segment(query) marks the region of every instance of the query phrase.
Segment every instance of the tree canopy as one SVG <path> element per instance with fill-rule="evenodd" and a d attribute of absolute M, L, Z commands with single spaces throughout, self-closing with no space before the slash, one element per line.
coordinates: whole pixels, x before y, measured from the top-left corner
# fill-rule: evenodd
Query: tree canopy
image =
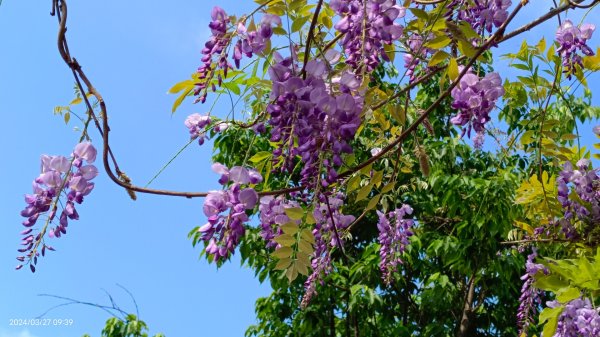
<path fill-rule="evenodd" d="M 70 52 L 67 41 L 67 1 L 53 0 L 53 14 L 58 20 L 58 50 L 76 81 L 76 96 L 70 104 L 55 110 L 70 124 L 72 114 L 80 115 L 81 136 L 70 156 L 42 156 L 42 168 L 21 214 L 24 218 L 18 269 L 37 270 L 39 259 L 54 248 L 46 242 L 65 235 L 69 223 L 80 218 L 76 210 L 93 190 L 98 158 L 108 176 L 134 199 L 146 194 L 204 198 L 203 215 L 188 236 L 207 261 L 220 266 L 236 253 L 262 282 L 270 282 L 273 292 L 256 302 L 257 323 L 247 328 L 246 336 L 600 336 L 600 178 L 593 166 L 600 143 L 588 149 L 580 143 L 584 137 L 600 137 L 600 127 L 592 127 L 600 112 L 591 102 L 595 87 L 587 77 L 600 69 L 600 51 L 589 45 L 595 29 L 598 0 L 562 0 L 545 4 L 547 11 L 527 23 L 521 16 L 530 1 L 486 0 L 255 0 L 256 8 L 251 13 L 232 15 L 234 8 L 213 7 L 209 14 L 211 35 L 201 52 L 199 68 L 168 91 L 176 95 L 172 112 L 185 103 L 201 104 L 208 113 L 188 115 L 185 123 L 190 135 L 190 146 L 213 146 L 212 171 L 222 189 L 211 191 L 171 191 L 138 186 L 111 151 L 110 118 L 103 96 Z M 134 315 L 109 320 L 102 336 L 145 336 L 146 325 Z M 553 40 L 524 41 L 513 51 L 508 42 L 548 21 L 557 23 Z M 226 116 L 211 113 L 216 104 L 229 104 Z M 503 74 L 495 69 L 505 61 L 512 71 Z M 102 141 L 91 143 L 93 133 Z"/>

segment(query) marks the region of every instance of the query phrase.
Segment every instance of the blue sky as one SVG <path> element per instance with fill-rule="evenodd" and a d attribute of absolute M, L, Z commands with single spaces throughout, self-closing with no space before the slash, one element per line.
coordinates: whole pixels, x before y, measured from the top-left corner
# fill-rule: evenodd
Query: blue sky
<path fill-rule="evenodd" d="M 6 179 L 0 194 L 0 212 L 5 230 L 0 239 L 0 337 L 78 337 L 87 332 L 97 337 L 108 316 L 100 310 L 85 306 L 67 306 L 52 311 L 45 318 L 74 319 L 73 327 L 9 327 L 9 319 L 32 319 L 62 301 L 37 295 L 45 293 L 105 304 L 109 302 L 103 290 L 109 291 L 124 310 L 135 311 L 129 297 L 116 284 L 121 284 L 134 294 L 140 309 L 141 318 L 149 324 L 152 333 L 163 332 L 168 336 L 241 336 L 246 327 L 254 321 L 254 300 L 269 293 L 269 288 L 255 280 L 251 271 L 240 267 L 237 259 L 218 270 L 197 257 L 200 250 L 192 248 L 187 236 L 189 229 L 205 222 L 201 210 L 202 200 L 142 195 L 134 202 L 103 174 L 96 178 L 96 188 L 79 208 L 80 220 L 71 223 L 66 236 L 53 242 L 58 251 L 42 259 L 35 274 L 25 271 L 14 271 L 22 219 L 18 214 L 24 206 L 23 194 L 30 192 L 31 182 L 39 173 L 40 154 L 69 155 L 79 136 L 73 129 L 76 124 L 65 125 L 61 118 L 52 114 L 54 106 L 67 104 L 73 97 L 73 79 L 56 50 L 56 19 L 49 16 L 51 1 L 4 0 L 0 8 L 0 108 L 3 118 L 0 128 L 0 175 Z M 217 1 L 133 1 L 104 1 L 69 2 L 68 37 L 71 49 L 107 102 L 112 125 L 112 144 L 122 169 L 139 184 L 145 184 L 168 159 L 187 142 L 188 134 L 182 122 L 189 113 L 206 113 L 208 106 L 184 104 L 174 116 L 169 112 L 175 96 L 164 94 L 171 85 L 188 77 L 200 63 L 199 51 L 209 32 L 207 27 L 210 10 Z M 154 187 L 198 191 L 218 188 L 217 176 L 210 171 L 211 148 L 191 146 L 153 183 Z M 557 25 L 553 23 L 516 39 L 518 46 L 524 37 L 536 42 L 543 32 L 551 39 Z M 252 6 L 252 1 L 230 1 L 219 4 L 229 12 L 241 13 Z M 535 19 L 547 5 L 547 1 L 533 0 L 527 16 Z M 596 32 L 592 46 L 598 46 L 600 32 Z M 96 145 L 101 140 L 92 132 Z"/>

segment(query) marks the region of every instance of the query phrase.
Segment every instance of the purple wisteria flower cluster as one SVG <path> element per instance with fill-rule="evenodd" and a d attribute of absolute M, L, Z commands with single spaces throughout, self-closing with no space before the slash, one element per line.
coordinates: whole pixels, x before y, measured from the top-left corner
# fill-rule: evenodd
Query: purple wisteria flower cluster
<path fill-rule="evenodd" d="M 413 234 L 414 220 L 405 218 L 407 216 L 413 213 L 413 209 L 408 205 L 404 203 L 401 207 L 387 214 L 377 211 L 379 218 L 377 225 L 379 232 L 378 240 L 380 244 L 380 268 L 384 282 L 389 285 L 392 280 L 392 274 L 397 271 L 397 265 L 403 263 L 401 256 L 404 251 L 406 246 L 410 244 L 409 239 Z"/>
<path fill-rule="evenodd" d="M 211 122 L 210 116 L 206 115 L 201 115 L 197 113 L 193 114 L 188 116 L 184 122 L 185 126 L 189 129 L 190 137 L 192 139 L 198 139 L 199 146 L 200 145 L 204 144 L 205 139 L 207 139 L 206 132 L 206 128 Z"/>
<path fill-rule="evenodd" d="M 463 20 L 469 23 L 475 31 L 479 31 L 482 33 L 485 29 L 488 33 L 492 31 L 493 27 L 499 27 L 505 22 L 508 17 L 508 9 L 512 4 L 511 0 L 476 0 L 472 1 L 462 1 L 467 4 L 467 7 L 461 10 L 458 15 L 459 20 Z"/>
<path fill-rule="evenodd" d="M 523 283 L 519 300 L 520 304 L 518 309 L 517 318 L 517 325 L 519 328 L 519 337 L 523 334 L 527 335 L 527 332 L 530 325 L 535 322 L 535 316 L 538 308 L 541 304 L 541 291 L 533 286 L 535 280 L 535 276 L 538 272 L 542 272 L 547 275 L 549 272 L 547 268 L 541 264 L 534 263 L 535 258 L 538 256 L 536 248 L 534 247 L 531 254 L 528 255 L 526 265 L 526 273 L 521 278 Z"/>
<path fill-rule="evenodd" d="M 292 222 L 292 220 L 286 215 L 285 210 L 287 208 L 297 208 L 301 206 L 294 200 L 288 200 L 281 196 L 277 197 L 269 196 L 265 196 L 260 199 L 259 209 L 260 215 L 261 236 L 266 242 L 266 248 L 274 248 L 278 246 L 278 243 L 273 240 L 273 239 L 281 234 L 280 226 Z M 296 222 L 299 223 L 298 219 Z"/>
<path fill-rule="evenodd" d="M 600 314 L 599 310 L 594 308 L 588 298 L 577 298 L 567 303 L 559 317 L 556 331 L 553 337 L 595 337 L 600 336 Z M 557 301 L 547 302 L 549 308 L 557 307 L 560 305 Z"/>
<path fill-rule="evenodd" d="M 313 270 L 311 274 L 305 282 L 305 293 L 300 307 L 306 307 L 312 298 L 316 293 L 316 284 L 322 280 L 331 270 L 331 251 L 330 247 L 342 247 L 343 243 L 340 233 L 350 225 L 356 218 L 351 215 L 345 215 L 340 211 L 344 203 L 344 196 L 339 192 L 337 195 L 328 197 L 321 195 L 320 198 L 321 203 L 314 209 L 313 213 L 316 223 L 312 232 L 315 238 L 314 251 L 311 257 L 311 266 Z"/>
<path fill-rule="evenodd" d="M 433 52 L 433 50 L 429 48 L 423 46 L 424 41 L 422 35 L 414 34 L 408 39 L 407 43 L 409 52 L 405 53 L 403 57 L 405 63 L 404 66 L 407 70 L 407 76 L 409 76 L 409 82 L 413 82 L 416 78 L 414 73 L 416 68 L 422 59 L 426 59 L 428 54 Z"/>
<path fill-rule="evenodd" d="M 346 54 L 346 63 L 350 65 L 355 69 L 357 74 L 372 71 L 383 61 L 390 61 L 384 50 L 384 44 L 391 44 L 402 36 L 404 27 L 394 21 L 405 16 L 405 8 L 397 5 L 396 0 L 331 0 L 330 6 L 342 19 L 335 24 L 335 29 L 344 34 L 341 43 Z"/>
<path fill-rule="evenodd" d="M 204 145 L 205 140 L 209 139 L 207 132 L 212 120 L 209 115 L 201 115 L 197 113 L 188 116 L 184 122 L 189 131 L 191 140 L 198 139 L 199 145 Z M 221 132 L 227 130 L 232 124 L 228 122 L 216 122 L 212 127 L 212 131 L 217 132 Z"/>
<path fill-rule="evenodd" d="M 326 63 L 319 60 L 312 60 L 306 64 L 304 77 L 300 73 L 298 65 L 289 57 L 284 59 L 276 52 L 274 56 L 275 62 L 268 71 L 273 84 L 270 98 L 272 102 L 266 108 L 270 116 L 269 123 L 272 127 L 270 140 L 282 144 L 273 152 L 275 162 L 283 157 L 282 169 L 291 172 L 294 167 L 294 157 L 300 156 L 303 163 L 301 174 L 304 186 L 315 186 L 318 180 L 325 186 L 337 179 L 336 167 L 342 165 L 342 153 L 352 153 L 352 148 L 349 143 L 353 138 L 361 123 L 360 116 L 364 99 L 359 95 L 353 95 L 359 84 L 355 77 L 347 72 L 342 75 L 337 85 L 339 92 L 333 92 L 334 88 L 324 81 L 328 71 Z M 320 179 L 321 172 L 326 172 L 325 179 Z"/>
<path fill-rule="evenodd" d="M 566 73 L 568 80 L 576 71 L 576 66 L 582 67 L 583 65 L 581 56 L 576 52 L 580 49 L 583 54 L 590 56 L 594 55 L 593 51 L 586 43 L 591 37 L 595 29 L 595 25 L 591 24 L 584 24 L 579 27 L 574 26 L 570 20 L 565 20 L 556 32 L 556 40 L 559 45 L 557 52 L 563 60 L 562 63 L 564 69 L 563 72 Z"/>
<path fill-rule="evenodd" d="M 576 169 L 570 162 L 566 162 L 556 181 L 557 185 L 557 198 L 564 210 L 564 216 L 559 222 L 566 238 L 571 239 L 576 238 L 577 234 L 574 226 L 575 222 L 580 221 L 596 223 L 600 220 L 600 192 L 598 188 L 600 178 L 597 174 L 591 167 L 590 161 L 586 159 L 581 159 L 576 164 Z M 588 204 L 588 208 L 580 203 L 580 202 L 569 197 L 571 190 L 570 185 L 580 200 Z"/>
<path fill-rule="evenodd" d="M 31 271 L 35 273 L 35 265 L 40 252 L 38 248 L 42 245 L 41 254 L 45 255 L 46 249 L 55 250 L 43 242 L 46 232 L 50 238 L 57 238 L 66 233 L 69 220 L 78 220 L 79 216 L 74 204 L 81 204 L 86 196 L 94 189 L 93 179 L 99 174 L 97 169 L 92 163 L 96 160 L 97 151 L 90 142 L 82 142 L 75 146 L 71 159 L 61 156 L 54 156 L 42 155 L 41 160 L 41 173 L 33 182 L 33 194 L 28 194 L 24 197 L 27 205 L 20 215 L 27 218 L 22 224 L 27 228 L 20 233 L 24 236 L 21 242 L 22 247 L 17 252 L 24 254 L 16 258 L 21 262 L 28 261 Z M 40 217 L 46 213 L 46 223 L 38 233 L 34 234 L 34 226 Z M 55 222 L 60 197 L 64 198 L 63 206 L 58 219 L 58 224 L 53 228 L 47 228 Z M 24 264 L 19 264 L 15 269 L 21 269 Z"/>
<path fill-rule="evenodd" d="M 226 32 L 230 23 L 230 19 L 222 8 L 215 6 L 211 12 L 211 21 L 209 25 L 212 35 L 206 43 L 201 52 L 204 55 L 201 60 L 203 63 L 198 69 L 198 76 L 199 82 L 196 87 L 194 94 L 199 96 L 195 101 L 204 103 L 206 99 L 208 86 L 214 76 L 217 69 L 223 70 L 223 76 L 219 74 L 217 75 L 219 86 L 221 83 L 224 75 L 226 78 L 228 70 L 233 68 L 227 60 L 227 48 L 231 41 L 231 36 Z M 213 61 L 216 61 L 216 67 L 213 67 Z M 216 89 L 213 83 L 212 90 L 215 91 Z"/>
<path fill-rule="evenodd" d="M 249 219 L 246 210 L 253 209 L 258 201 L 258 193 L 250 186 L 262 182 L 262 177 L 256 170 L 235 166 L 230 169 L 216 162 L 212 167 L 213 171 L 220 174 L 219 183 L 229 187 L 225 190 L 210 191 L 204 201 L 203 210 L 208 219 L 207 223 L 197 230 L 201 233 L 201 238 L 206 244 L 205 252 L 213 256 L 216 261 L 228 258 L 234 251 L 245 231 L 244 225 Z"/>
<path fill-rule="evenodd" d="M 227 60 L 229 53 L 229 47 L 235 34 L 240 37 L 233 47 L 233 55 L 232 57 L 237 68 L 240 68 L 240 62 L 243 56 L 252 57 L 253 54 L 263 52 L 268 42 L 273 34 L 273 25 L 281 26 L 281 18 L 275 15 L 265 14 L 262 18 L 257 31 L 256 29 L 249 30 L 245 23 L 246 17 L 242 18 L 237 24 L 237 27 L 230 32 L 228 31 L 231 20 L 227 14 L 222 8 L 215 6 L 210 13 L 212 21 L 208 24 L 212 35 L 206 43 L 201 52 L 203 56 L 201 60 L 203 64 L 198 69 L 198 77 L 199 81 L 196 85 L 194 94 L 199 96 L 195 101 L 204 103 L 206 101 L 208 85 L 210 84 L 212 91 L 216 91 L 216 86 L 210 83 L 219 68 L 223 72 L 217 74 L 217 83 L 221 87 L 223 79 L 227 77 L 228 71 L 234 67 Z"/>
<path fill-rule="evenodd" d="M 237 33 L 240 38 L 234 47 L 233 59 L 237 68 L 239 68 L 243 54 L 250 58 L 255 54 L 263 53 L 268 42 L 273 34 L 273 25 L 281 26 L 282 22 L 280 17 L 272 14 L 266 14 L 262 17 L 258 30 L 248 30 L 244 21 L 240 21 L 237 26 Z"/>
<path fill-rule="evenodd" d="M 466 132 L 470 138 L 471 128 L 478 134 L 483 135 L 485 130 L 485 124 L 491 119 L 489 114 L 495 106 L 496 102 L 505 92 L 499 74 L 494 72 L 487 74 L 484 78 L 480 78 L 475 74 L 469 71 L 460 79 L 460 83 L 452 90 L 451 95 L 453 99 L 452 107 L 460 112 L 450 120 L 452 124 L 462 126 L 469 125 L 461 131 L 463 136 Z M 474 146 L 481 147 L 483 139 L 481 135 Z"/>

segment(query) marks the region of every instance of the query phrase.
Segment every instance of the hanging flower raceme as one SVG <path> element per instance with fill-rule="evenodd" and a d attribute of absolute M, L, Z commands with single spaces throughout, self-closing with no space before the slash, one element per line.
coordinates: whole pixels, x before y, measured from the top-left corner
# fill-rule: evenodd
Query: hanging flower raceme
<path fill-rule="evenodd" d="M 583 65 L 581 56 L 577 53 L 580 49 L 583 54 L 589 56 L 594 55 L 593 51 L 586 43 L 591 37 L 595 29 L 595 25 L 591 24 L 584 24 L 579 27 L 574 26 L 570 20 L 565 20 L 556 32 L 556 40 L 560 46 L 556 51 L 562 59 L 563 70 L 569 80 L 576 71 L 576 66 L 582 67 Z"/>
<path fill-rule="evenodd" d="M 410 244 L 409 239 L 413 234 L 414 220 L 404 218 L 412 213 L 413 209 L 408 205 L 404 204 L 399 208 L 387 214 L 377 211 L 379 218 L 377 225 L 379 232 L 378 240 L 380 244 L 380 268 L 384 282 L 389 285 L 392 280 L 392 274 L 397 271 L 397 265 L 402 263 L 401 255 L 405 251 L 406 246 Z"/>
<path fill-rule="evenodd" d="M 567 303 L 564 308 L 558 319 L 556 331 L 553 337 L 595 337 L 600 336 L 600 314 L 599 309 L 594 308 L 592 304 L 588 298 L 577 298 Z M 560 305 L 557 301 L 548 302 L 548 307 L 553 308 L 557 307 Z"/>
<path fill-rule="evenodd" d="M 207 95 L 208 86 L 213 78 L 217 69 L 221 69 L 223 74 L 217 74 L 219 86 L 222 82 L 223 77 L 226 77 L 229 69 L 233 68 L 227 60 L 227 48 L 231 41 L 231 35 L 227 33 L 228 24 L 230 23 L 230 19 L 222 8 L 215 6 L 210 13 L 212 21 L 208 24 L 212 34 L 201 52 L 204 55 L 201 60 L 203 64 L 198 69 L 198 81 L 195 91 L 195 95 L 200 95 L 196 101 L 205 102 Z M 217 67 L 212 66 L 214 61 Z M 215 89 L 214 84 L 212 86 L 213 92 Z"/>
<path fill-rule="evenodd" d="M 302 300 L 301 307 L 306 307 L 312 298 L 316 293 L 316 284 L 322 280 L 331 270 L 331 247 L 337 247 L 341 248 L 343 244 L 340 234 L 345 229 L 355 220 L 355 216 L 342 214 L 341 209 L 344 202 L 343 194 L 339 193 L 331 197 L 320 195 L 320 203 L 313 212 L 316 223 L 312 232 L 315 238 L 314 251 L 311 257 L 311 261 L 312 273 L 305 282 L 305 294 Z"/>
<path fill-rule="evenodd" d="M 278 197 L 268 196 L 260 198 L 259 210 L 260 214 L 261 236 L 266 242 L 266 248 L 272 248 L 277 247 L 278 243 L 274 241 L 274 238 L 282 234 L 282 232 L 279 227 L 292 221 L 285 213 L 285 208 L 298 208 L 301 206 L 295 201 L 286 199 L 282 196 Z"/>
<path fill-rule="evenodd" d="M 263 52 L 273 33 L 273 26 L 281 26 L 282 22 L 280 17 L 272 14 L 265 14 L 261 19 L 260 25 L 257 30 L 249 30 L 246 26 L 244 21 L 238 22 L 236 33 L 240 37 L 234 48 L 233 58 L 237 68 L 239 68 L 242 57 L 244 55 L 251 57 L 255 54 Z"/>
<path fill-rule="evenodd" d="M 201 115 L 196 113 L 187 117 L 184 123 L 189 130 L 190 135 L 190 139 L 198 139 L 199 145 L 202 145 L 207 137 L 205 128 L 212 122 L 210 116 L 206 115 Z"/>
<path fill-rule="evenodd" d="M 96 160 L 97 151 L 90 142 L 82 142 L 76 146 L 70 159 L 63 156 L 54 156 L 42 155 L 41 160 L 41 173 L 33 182 L 33 193 L 25 196 L 27 206 L 20 214 L 27 219 L 22 224 L 27 228 L 20 233 L 24 236 L 21 243 L 23 247 L 17 250 L 24 255 L 17 257 L 20 262 L 28 262 L 31 269 L 34 273 L 39 254 L 45 255 L 46 249 L 54 250 L 44 243 L 44 236 L 47 232 L 49 237 L 59 237 L 66 233 L 66 229 L 70 220 L 79 220 L 79 215 L 75 207 L 76 204 L 81 204 L 86 196 L 94 189 L 93 179 L 99 174 L 97 168 L 91 164 Z M 34 227 L 40 217 L 46 215 L 46 224 L 36 235 Z M 63 206 L 58 217 L 58 224 L 56 218 L 59 204 Z M 24 264 L 19 264 L 16 269 L 22 268 Z M 58 202 L 62 198 L 64 202 Z"/>
<path fill-rule="evenodd" d="M 468 126 L 463 129 L 462 135 L 466 133 L 470 138 L 471 128 L 478 134 L 483 134 L 485 130 L 485 124 L 491 119 L 489 114 L 495 106 L 496 102 L 505 92 L 502 85 L 502 81 L 498 73 L 488 73 L 484 78 L 480 78 L 476 75 L 469 71 L 460 79 L 460 83 L 452 90 L 451 95 L 454 100 L 452 104 L 453 108 L 459 110 L 459 113 L 450 120 L 453 125 Z M 484 137 L 478 137 L 480 143 Z M 476 146 L 481 146 L 481 144 L 476 144 Z"/>
<path fill-rule="evenodd" d="M 243 56 L 252 57 L 254 54 L 263 52 L 273 34 L 273 25 L 281 26 L 281 18 L 275 15 L 267 14 L 263 16 L 257 30 L 253 23 L 250 30 L 245 24 L 247 17 L 242 17 L 233 29 L 228 26 L 232 23 L 230 18 L 222 8 L 215 6 L 210 13 L 212 21 L 208 24 L 212 35 L 206 43 L 201 52 L 203 56 L 201 60 L 203 64 L 198 69 L 198 77 L 199 81 L 196 85 L 194 94 L 199 96 L 195 101 L 204 103 L 206 99 L 209 86 L 212 91 L 216 91 L 216 86 L 212 81 L 215 75 L 217 76 L 217 84 L 221 86 L 224 78 L 226 78 L 229 70 L 234 68 L 228 61 L 230 46 L 234 37 L 238 36 L 239 38 L 233 46 L 233 53 L 232 57 L 237 69 L 240 67 L 240 62 Z"/>
<path fill-rule="evenodd" d="M 390 61 L 384 50 L 384 44 L 391 44 L 402 36 L 404 27 L 394 21 L 405 16 L 405 8 L 397 5 L 396 0 L 332 0 L 329 5 L 342 19 L 335 25 L 335 29 L 344 34 L 341 43 L 346 54 L 346 63 L 352 66 L 356 73 L 371 72 L 383 61 Z"/>
<path fill-rule="evenodd" d="M 538 272 L 542 272 L 547 275 L 549 272 L 547 268 L 541 264 L 534 263 L 534 261 L 537 256 L 537 251 L 534 247 L 532 253 L 528 255 L 526 265 L 526 273 L 520 278 L 523 282 L 519 303 L 520 303 L 517 315 L 517 324 L 519 328 L 519 337 L 523 334 L 527 335 L 527 332 L 530 325 L 535 322 L 537 309 L 541 304 L 541 291 L 533 286 L 535 280 L 535 276 Z"/>
<path fill-rule="evenodd" d="M 499 27 L 508 19 L 508 9 L 512 4 L 511 0 L 477 0 L 473 1 L 465 2 L 468 6 L 460 11 L 458 18 L 467 22 L 470 23 L 473 29 L 482 33 L 484 29 L 488 32 L 492 31 L 493 27 Z"/>
<path fill-rule="evenodd" d="M 404 54 L 403 58 L 405 62 L 404 68 L 407 68 L 407 74 L 409 77 L 409 82 L 413 82 L 416 78 L 414 73 L 416 68 L 422 59 L 426 59 L 428 53 L 432 53 L 434 51 L 431 49 L 423 46 L 423 37 L 417 34 L 413 34 L 408 40 L 408 52 Z"/>
<path fill-rule="evenodd" d="M 581 159 L 576 164 L 575 169 L 570 162 L 566 162 L 556 181 L 558 194 L 557 198 L 563 207 L 564 212 L 564 216 L 559 222 L 562 226 L 562 230 L 566 238 L 571 239 L 575 238 L 577 234 L 574 227 L 575 222 L 579 221 L 597 223 L 600 219 L 600 192 L 598 188 L 600 178 L 595 171 L 591 167 L 590 161 L 586 159 Z M 570 185 L 580 200 L 589 204 L 589 209 L 576 200 L 569 197 L 571 190 Z"/>
<path fill-rule="evenodd" d="M 272 127 L 271 132 L 271 141 L 281 144 L 273 151 L 275 161 L 283 160 L 282 169 L 291 172 L 295 167 L 294 158 L 299 155 L 304 163 L 301 173 L 303 185 L 314 187 L 319 178 L 324 187 L 337 179 L 335 168 L 342 164 L 342 154 L 352 153 L 352 148 L 349 143 L 353 138 L 361 123 L 360 116 L 364 99 L 359 95 L 353 95 L 353 90 L 358 89 L 358 82 L 353 75 L 346 73 L 341 76 L 336 85 L 338 92 L 334 92 L 334 88 L 325 82 L 328 70 L 325 63 L 319 60 L 308 61 L 305 70 L 305 78 L 300 73 L 300 67 L 290 58 L 283 58 L 275 52 L 274 58 L 276 62 L 269 70 L 270 77 L 273 82 L 271 94 L 271 103 L 266 108 L 270 116 L 269 123 Z M 323 172 L 325 175 L 324 179 L 320 179 Z"/>
<path fill-rule="evenodd" d="M 234 251 L 245 231 L 245 224 L 249 219 L 245 210 L 253 209 L 258 201 L 258 193 L 250 186 L 262 182 L 262 177 L 256 170 L 235 166 L 230 169 L 216 162 L 212 167 L 213 171 L 221 175 L 218 183 L 229 187 L 225 190 L 210 191 L 204 201 L 203 210 L 208 219 L 207 223 L 198 229 L 201 234 L 201 238 L 206 244 L 205 253 L 212 255 L 216 261 L 228 258 Z"/>

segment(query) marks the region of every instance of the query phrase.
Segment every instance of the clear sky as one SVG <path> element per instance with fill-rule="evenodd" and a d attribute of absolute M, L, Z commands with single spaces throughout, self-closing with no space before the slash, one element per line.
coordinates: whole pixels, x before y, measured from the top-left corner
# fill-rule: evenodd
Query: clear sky
<path fill-rule="evenodd" d="M 122 284 L 135 295 L 142 319 L 148 323 L 152 333 L 163 332 L 169 337 L 190 336 L 242 336 L 247 326 L 254 322 L 254 300 L 269 293 L 269 285 L 260 285 L 249 269 L 239 267 L 238 259 L 218 270 L 197 257 L 200 249 L 193 249 L 186 235 L 192 227 L 203 224 L 202 200 L 142 195 L 134 202 L 102 172 L 96 180 L 96 188 L 78 209 L 80 220 L 71 222 L 66 236 L 51 242 L 57 251 L 42 259 L 35 275 L 26 270 L 14 271 L 22 219 L 18 213 L 24 207 L 23 194 L 31 192 L 31 182 L 39 173 L 40 154 L 69 155 L 79 136 L 73 129 L 74 123 L 67 125 L 52 113 L 54 106 L 67 104 L 73 97 L 73 78 L 59 56 L 56 46 L 56 18 L 49 16 L 51 1 L 4 0 L 0 8 L 0 111 L 3 117 L 0 127 L 0 175 L 5 179 L 0 194 L 0 211 L 3 229 L 0 241 L 0 337 L 80 337 L 84 332 L 98 337 L 108 315 L 97 309 L 81 305 L 60 307 L 47 314 L 46 318 L 74 319 L 73 326 L 19 327 L 9 326 L 10 320 L 34 318 L 62 301 L 37 295 L 50 294 L 105 304 L 109 302 L 103 289 L 110 293 L 122 308 L 131 312 L 135 310 L 127 295 L 116 284 Z M 208 106 L 185 104 L 171 117 L 170 109 L 175 96 L 164 94 L 171 85 L 188 77 L 200 63 L 200 50 L 208 35 L 207 26 L 212 5 L 218 3 L 230 13 L 242 13 L 251 7 L 252 1 L 176 0 L 166 1 L 136 0 L 124 1 L 69 1 L 68 37 L 72 54 L 77 58 L 107 102 L 111 121 L 113 150 L 119 159 L 121 168 L 138 184 L 145 184 L 154 174 L 189 138 L 183 122 L 188 113 L 206 113 Z M 190 146 L 152 186 L 156 187 L 198 191 L 218 188 L 217 176 L 210 171 L 210 147 Z M 556 22 L 523 36 L 536 42 L 543 33 L 552 40 Z M 532 0 L 527 18 L 536 18 L 547 6 L 547 0 Z M 596 32 L 592 46 L 598 46 L 600 32 Z M 92 132 L 96 145 L 101 144 L 97 134 Z"/>

